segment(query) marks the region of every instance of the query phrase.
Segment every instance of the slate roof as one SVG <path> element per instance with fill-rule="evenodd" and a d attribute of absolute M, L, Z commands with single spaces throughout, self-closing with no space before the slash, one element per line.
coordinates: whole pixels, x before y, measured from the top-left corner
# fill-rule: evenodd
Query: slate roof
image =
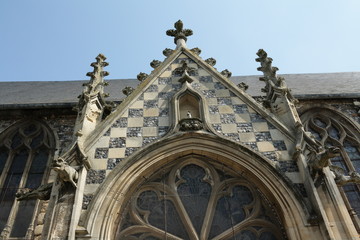
<path fill-rule="evenodd" d="M 77 96 L 81 93 L 83 88 L 82 84 L 89 81 L 85 80 L 83 81 L 53 81 L 19 82 L 0 82 L 0 108 L 4 109 L 9 108 L 60 106 L 71 106 L 77 102 Z M 338 98 L 360 98 L 360 72 L 346 72 L 344 73 L 299 74 L 280 74 L 278 75 L 284 77 L 289 88 L 292 89 L 294 96 L 300 99 L 315 99 Z M 110 84 L 105 88 L 105 92 L 110 92 L 109 100 L 116 101 L 120 101 L 125 97 L 121 90 L 126 86 L 136 87 L 140 82 L 135 79 L 114 79 L 107 80 Z M 253 96 L 262 96 L 261 88 L 265 86 L 264 82 L 259 81 L 259 75 L 254 75 L 250 76 L 239 76 L 231 77 L 230 80 L 237 84 L 241 82 L 246 82 L 249 86 L 248 93 Z"/>

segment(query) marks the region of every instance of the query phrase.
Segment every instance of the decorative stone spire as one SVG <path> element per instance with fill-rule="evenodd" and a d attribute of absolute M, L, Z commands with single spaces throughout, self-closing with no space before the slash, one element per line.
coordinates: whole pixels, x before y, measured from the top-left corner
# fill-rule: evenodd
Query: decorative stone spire
<path fill-rule="evenodd" d="M 87 83 L 83 84 L 84 88 L 82 94 L 78 96 L 79 100 L 77 108 L 77 111 L 81 114 L 83 107 L 89 102 L 91 98 L 93 98 L 97 96 L 102 105 L 105 105 L 105 101 L 104 98 L 109 96 L 109 94 L 104 93 L 104 86 L 108 86 L 108 82 L 104 82 L 104 77 L 109 75 L 109 72 L 105 71 L 103 71 L 103 68 L 109 65 L 106 61 L 105 63 L 106 58 L 103 54 L 99 54 L 96 58 L 96 62 L 91 63 L 90 65 L 94 68 L 92 72 L 88 72 L 86 75 L 90 77 L 90 81 Z"/>
<path fill-rule="evenodd" d="M 266 97 L 262 104 L 266 107 L 269 107 L 273 113 L 277 115 L 282 122 L 295 132 L 297 131 L 298 125 L 301 126 L 301 121 L 296 110 L 295 103 L 296 105 L 297 101 L 293 96 L 290 89 L 286 85 L 285 79 L 276 75 L 278 68 L 272 66 L 272 58 L 268 57 L 266 52 L 261 48 L 257 53 L 258 57 L 255 61 L 260 62 L 261 66 L 256 70 L 263 72 L 263 77 L 258 78 L 260 81 L 264 81 L 266 84 L 262 91 L 266 93 Z"/>
<path fill-rule="evenodd" d="M 255 59 L 257 60 L 255 61 L 260 62 L 261 66 L 257 68 L 257 70 L 263 72 L 264 76 L 259 78 L 260 81 L 264 81 L 266 84 L 265 88 L 262 89 L 262 92 L 265 92 L 267 95 L 267 103 L 265 104 L 271 104 L 276 98 L 273 97 L 274 94 L 279 95 L 285 96 L 289 101 L 293 103 L 297 103 L 297 101 L 292 95 L 290 89 L 288 89 L 286 85 L 285 80 L 283 77 L 278 77 L 275 73 L 279 70 L 277 67 L 273 67 L 272 64 L 273 59 L 269 57 L 267 57 L 267 53 L 262 49 L 259 49 L 257 53 L 259 57 Z"/>
<path fill-rule="evenodd" d="M 175 76 L 181 76 L 186 73 L 186 74 L 191 75 L 197 74 L 196 73 L 196 69 L 192 67 L 189 67 L 187 63 L 184 61 L 182 61 L 181 64 L 182 64 L 181 67 L 176 68 L 173 72 Z"/>
<path fill-rule="evenodd" d="M 178 20 L 174 25 L 175 29 L 171 29 L 166 31 L 166 33 L 169 37 L 170 36 L 174 37 L 174 42 L 177 46 L 181 45 L 185 46 L 186 40 L 187 42 L 187 37 L 192 35 L 193 33 L 193 31 L 189 29 L 183 29 L 183 22 L 180 20 Z"/>
<path fill-rule="evenodd" d="M 216 60 L 213 58 L 209 58 L 204 61 L 211 66 L 215 66 L 216 64 Z"/>
<path fill-rule="evenodd" d="M 90 67 L 91 65 L 94 69 L 93 72 L 89 72 L 85 75 L 91 77 L 89 83 L 83 85 L 85 86 L 84 93 L 91 94 L 96 94 L 103 91 L 103 86 L 105 86 L 109 83 L 105 82 L 104 81 L 104 77 L 109 75 L 108 71 L 103 71 L 103 68 L 109 65 L 106 61 L 105 63 L 106 58 L 103 54 L 99 54 L 96 58 L 96 62 L 91 63 Z"/>

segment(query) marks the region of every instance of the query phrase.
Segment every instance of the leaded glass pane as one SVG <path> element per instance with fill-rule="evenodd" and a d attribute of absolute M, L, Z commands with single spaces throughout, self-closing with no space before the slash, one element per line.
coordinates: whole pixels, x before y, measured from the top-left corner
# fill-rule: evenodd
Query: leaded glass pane
<path fill-rule="evenodd" d="M 148 220 L 150 224 L 158 228 L 175 235 L 184 238 L 188 238 L 186 233 L 187 232 L 183 231 L 184 227 L 181 221 L 173 203 L 171 201 L 160 199 L 159 198 L 156 192 L 152 191 L 145 191 L 140 194 L 137 200 L 137 205 L 140 209 L 145 210 L 149 213 Z"/>
<path fill-rule="evenodd" d="M 30 124 L 26 126 L 23 131 L 25 135 L 29 135 L 35 132 L 36 132 L 37 128 L 38 127 L 34 124 Z"/>
<path fill-rule="evenodd" d="M 360 194 L 356 185 L 357 184 L 348 184 L 343 186 L 344 191 L 348 199 L 351 204 L 351 206 L 359 216 L 360 212 Z"/>
<path fill-rule="evenodd" d="M 198 234 L 200 234 L 201 229 L 205 215 L 207 207 L 211 192 L 211 185 L 203 180 L 206 175 L 205 169 L 193 164 L 191 164 L 184 167 L 181 171 L 181 177 L 186 181 L 179 185 L 177 190 L 180 197 L 183 203 Z"/>
<path fill-rule="evenodd" d="M 18 133 L 16 133 L 12 140 L 11 148 L 14 149 L 18 147 L 22 144 L 22 138 L 20 134 Z"/>
<path fill-rule="evenodd" d="M 0 231 L 2 231 L 6 223 L 15 198 L 15 195 L 19 187 L 19 183 L 20 183 L 25 166 L 28 155 L 27 151 L 24 149 L 18 153 L 14 158 L 10 167 L 9 171 L 2 188 L 0 194 Z"/>
<path fill-rule="evenodd" d="M 325 122 L 318 118 L 316 118 L 315 117 L 314 122 L 318 127 L 325 128 L 327 124 Z"/>
<path fill-rule="evenodd" d="M 0 233 L 4 228 L 7 223 L 10 216 L 14 222 L 11 228 L 10 237 L 25 237 L 32 220 L 37 201 L 35 200 L 24 200 L 15 205 L 15 195 L 19 188 L 27 188 L 34 189 L 40 186 L 43 180 L 43 176 L 49 157 L 49 146 L 52 145 L 47 131 L 42 128 L 40 124 L 34 121 L 27 124 L 22 123 L 16 128 L 14 128 L 14 132 L 10 132 L 2 137 L 2 141 L 8 141 L 7 137 L 11 139 L 9 151 L 3 147 L 0 150 L 0 172 L 1 174 L 7 161 L 10 165 L 4 180 L 0 188 Z M 42 146 L 42 149 L 35 149 Z M 30 170 L 25 172 L 26 168 Z"/>
<path fill-rule="evenodd" d="M 340 138 L 340 132 L 333 126 L 331 126 L 328 130 L 330 137 L 335 138 L 333 139 L 339 140 Z"/>
<path fill-rule="evenodd" d="M 333 146 L 341 148 L 341 156 L 330 159 L 332 164 L 343 169 L 348 178 L 353 170 L 360 173 L 360 151 L 359 153 L 360 145 L 358 131 L 349 124 L 345 125 L 346 119 L 343 118 L 332 112 L 322 109 L 317 109 L 303 114 L 305 130 L 310 130 L 318 140 L 321 134 L 321 142 L 328 146 Z M 354 209 L 359 216 L 360 212 L 360 197 L 359 186 L 355 184 L 347 184 L 342 187 L 347 197 L 347 199 L 350 204 L 352 209 Z"/>
<path fill-rule="evenodd" d="M 32 219 L 36 202 L 36 200 L 27 200 L 19 202 L 19 206 L 15 220 L 12 230 L 11 237 L 23 237 L 25 236 Z"/>
<path fill-rule="evenodd" d="M 276 240 L 277 238 L 270 232 L 265 232 L 261 234 L 259 240 Z"/>
<path fill-rule="evenodd" d="M 228 171 L 220 170 L 209 164 L 196 160 L 196 164 L 188 159 L 188 163 L 173 164 L 167 168 L 162 168 L 159 173 L 155 173 L 143 183 L 139 187 L 138 193 L 133 195 L 123 211 L 116 239 L 165 239 L 169 236 L 185 239 L 209 239 L 213 238 L 224 239 L 266 239 L 278 239 L 273 236 L 286 236 L 279 232 L 281 225 L 274 209 L 270 209 L 268 204 L 263 204 L 263 197 L 258 196 L 257 191 L 252 190 L 252 185 L 245 180 L 234 176 Z M 246 229 L 239 228 L 243 222 Z"/>
<path fill-rule="evenodd" d="M 33 149 L 34 149 L 40 146 L 43 140 L 44 136 L 43 137 L 44 133 L 42 132 L 41 132 L 34 138 L 33 139 L 30 145 Z"/>
<path fill-rule="evenodd" d="M 0 149 L 0 177 L 5 166 L 7 158 L 8 158 L 8 153 L 7 149 L 4 148 Z"/>
<path fill-rule="evenodd" d="M 210 235 L 211 238 L 216 236 L 228 229 L 241 222 L 245 219 L 246 215 L 245 210 L 246 205 L 248 205 L 253 202 L 253 197 L 251 191 L 247 187 L 243 186 L 235 186 L 232 190 L 230 195 L 223 196 L 218 200 L 217 205 L 215 210 L 215 214 L 211 228 Z"/>
<path fill-rule="evenodd" d="M 255 234 L 255 233 L 252 232 L 248 230 L 244 230 L 246 231 L 241 231 L 240 233 L 235 236 L 235 240 L 257 240 L 257 238 Z"/>

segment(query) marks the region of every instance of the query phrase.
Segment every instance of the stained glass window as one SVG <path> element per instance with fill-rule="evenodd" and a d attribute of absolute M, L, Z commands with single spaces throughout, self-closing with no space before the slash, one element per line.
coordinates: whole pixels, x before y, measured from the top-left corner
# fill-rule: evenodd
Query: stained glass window
<path fill-rule="evenodd" d="M 338 147 L 341 151 L 341 155 L 332 159 L 331 158 L 332 164 L 342 168 L 345 172 L 347 174 L 352 171 L 360 172 L 360 146 L 358 130 L 353 127 L 348 120 L 336 113 L 325 109 L 314 109 L 303 114 L 301 118 L 302 118 L 304 124 L 305 130 L 312 132 L 316 139 L 326 146 L 333 146 Z M 360 215 L 360 186 L 356 184 L 347 184 L 340 188 L 345 198 L 345 202 L 348 206 L 349 211 L 353 218 L 355 223 L 357 222 Z M 357 229 L 360 229 L 359 225 Z"/>
<path fill-rule="evenodd" d="M 27 188 L 34 189 L 38 187 L 43 183 L 45 171 L 53 151 L 51 147 L 53 143 L 50 132 L 41 122 L 34 121 L 20 123 L 3 133 L 0 137 L 0 171 L 1 175 L 0 180 L 0 230 L 1 234 L 7 237 L 21 237 L 30 238 L 33 230 L 31 226 L 35 219 L 35 211 L 38 201 L 34 200 L 30 200 L 16 201 L 15 194 L 22 188 Z"/>
<path fill-rule="evenodd" d="M 273 206 L 255 185 L 226 167 L 195 158 L 191 158 L 160 169 L 138 187 L 129 199 L 122 212 L 117 232 L 116 239 L 145 239 L 149 240 L 162 239 L 253 239 L 273 240 L 287 239 L 280 220 Z"/>

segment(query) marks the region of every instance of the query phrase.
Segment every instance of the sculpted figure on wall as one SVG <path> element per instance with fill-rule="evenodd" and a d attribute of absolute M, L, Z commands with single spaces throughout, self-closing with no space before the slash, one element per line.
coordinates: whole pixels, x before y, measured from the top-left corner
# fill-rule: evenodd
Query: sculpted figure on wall
<path fill-rule="evenodd" d="M 40 185 L 38 188 L 34 189 L 27 188 L 21 189 L 16 193 L 16 196 L 17 200 L 21 201 L 22 200 L 30 200 L 34 199 L 45 200 L 49 200 L 53 184 L 54 183 L 48 183 L 46 184 Z"/>
<path fill-rule="evenodd" d="M 60 178 L 63 182 L 70 182 L 75 188 L 77 187 L 76 183 L 78 179 L 78 173 L 76 169 L 68 164 L 63 158 L 59 158 L 55 160 L 53 170 L 57 172 Z"/>

